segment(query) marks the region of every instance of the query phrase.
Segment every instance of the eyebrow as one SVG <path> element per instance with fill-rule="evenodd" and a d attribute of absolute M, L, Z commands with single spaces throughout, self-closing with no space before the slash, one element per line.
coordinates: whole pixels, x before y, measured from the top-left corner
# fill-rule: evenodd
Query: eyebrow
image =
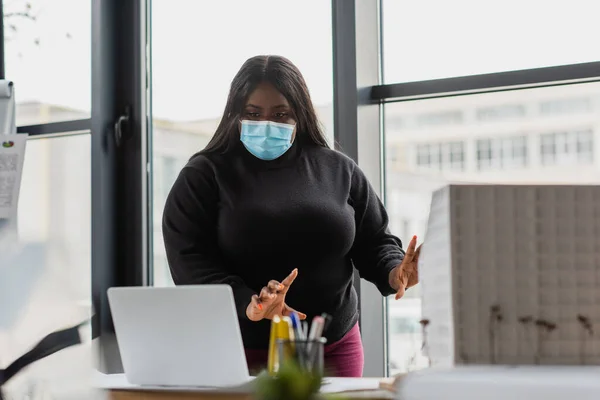
<path fill-rule="evenodd" d="M 277 109 L 288 108 L 290 107 L 284 104 L 281 104 L 274 107 L 272 108 Z M 249 107 L 258 109 L 262 109 L 262 107 L 252 104 L 247 104 L 246 107 Z"/>

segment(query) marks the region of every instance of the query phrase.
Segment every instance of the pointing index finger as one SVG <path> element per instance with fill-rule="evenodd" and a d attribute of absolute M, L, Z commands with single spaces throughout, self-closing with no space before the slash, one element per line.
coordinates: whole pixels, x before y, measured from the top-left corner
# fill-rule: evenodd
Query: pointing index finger
<path fill-rule="evenodd" d="M 405 255 L 405 260 L 410 263 L 413 259 L 415 255 L 415 249 L 417 241 L 417 235 L 413 236 L 406 250 Z"/>
<path fill-rule="evenodd" d="M 287 290 L 294 281 L 296 278 L 298 274 L 298 270 L 296 267 L 281 283 L 284 287 L 283 291 L 287 291 Z"/>

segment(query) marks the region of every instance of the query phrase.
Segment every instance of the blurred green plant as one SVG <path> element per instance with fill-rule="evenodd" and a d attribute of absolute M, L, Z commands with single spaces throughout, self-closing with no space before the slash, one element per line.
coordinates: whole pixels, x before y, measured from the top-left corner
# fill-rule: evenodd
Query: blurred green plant
<path fill-rule="evenodd" d="M 256 396 L 257 400 L 279 400 L 283 399 L 296 400 L 307 400 L 314 399 L 320 390 L 322 383 L 322 376 L 314 374 L 302 369 L 296 362 L 291 360 L 283 363 L 280 367 L 276 376 L 272 376 L 267 373 L 263 373 L 256 378 Z"/>
<path fill-rule="evenodd" d="M 337 396 L 333 397 L 329 396 L 320 395 L 319 392 L 323 383 L 323 376 L 309 372 L 299 366 L 297 362 L 290 360 L 283 363 L 280 367 L 276 376 L 272 376 L 265 372 L 261 373 L 256 379 L 255 395 L 257 400 L 314 400 L 327 398 L 328 399 L 334 398 L 337 400 L 344 400 Z"/>

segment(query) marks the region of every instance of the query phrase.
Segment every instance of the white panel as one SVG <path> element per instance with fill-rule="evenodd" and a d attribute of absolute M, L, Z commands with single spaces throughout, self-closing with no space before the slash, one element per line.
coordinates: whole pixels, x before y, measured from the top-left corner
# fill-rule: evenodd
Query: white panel
<path fill-rule="evenodd" d="M 421 269 L 423 289 L 423 317 L 431 320 L 427 330 L 428 352 L 434 365 L 469 364 L 535 364 L 576 365 L 600 363 L 600 338 L 593 330 L 600 320 L 600 225 L 600 186 L 462 186 L 454 185 L 435 193 Z"/>
<path fill-rule="evenodd" d="M 437 360 L 439 365 L 450 365 L 454 358 L 453 350 L 454 346 L 454 325 L 452 316 L 451 253 L 450 193 L 450 187 L 446 187 L 435 192 L 432 197 L 430 216 L 421 257 L 419 261 L 419 276 L 421 281 L 422 305 L 422 319 L 421 323 L 423 331 L 424 355 Z"/>

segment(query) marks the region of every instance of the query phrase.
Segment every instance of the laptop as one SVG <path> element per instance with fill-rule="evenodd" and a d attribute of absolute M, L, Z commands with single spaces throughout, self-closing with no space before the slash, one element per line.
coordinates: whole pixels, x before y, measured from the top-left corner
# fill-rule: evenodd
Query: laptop
<path fill-rule="evenodd" d="M 172 287 L 116 287 L 108 289 L 108 298 L 125 375 L 129 384 L 149 386 L 195 387 L 233 387 L 248 384 L 251 380 L 248 369 L 232 291 L 229 285 L 197 285 Z"/>

